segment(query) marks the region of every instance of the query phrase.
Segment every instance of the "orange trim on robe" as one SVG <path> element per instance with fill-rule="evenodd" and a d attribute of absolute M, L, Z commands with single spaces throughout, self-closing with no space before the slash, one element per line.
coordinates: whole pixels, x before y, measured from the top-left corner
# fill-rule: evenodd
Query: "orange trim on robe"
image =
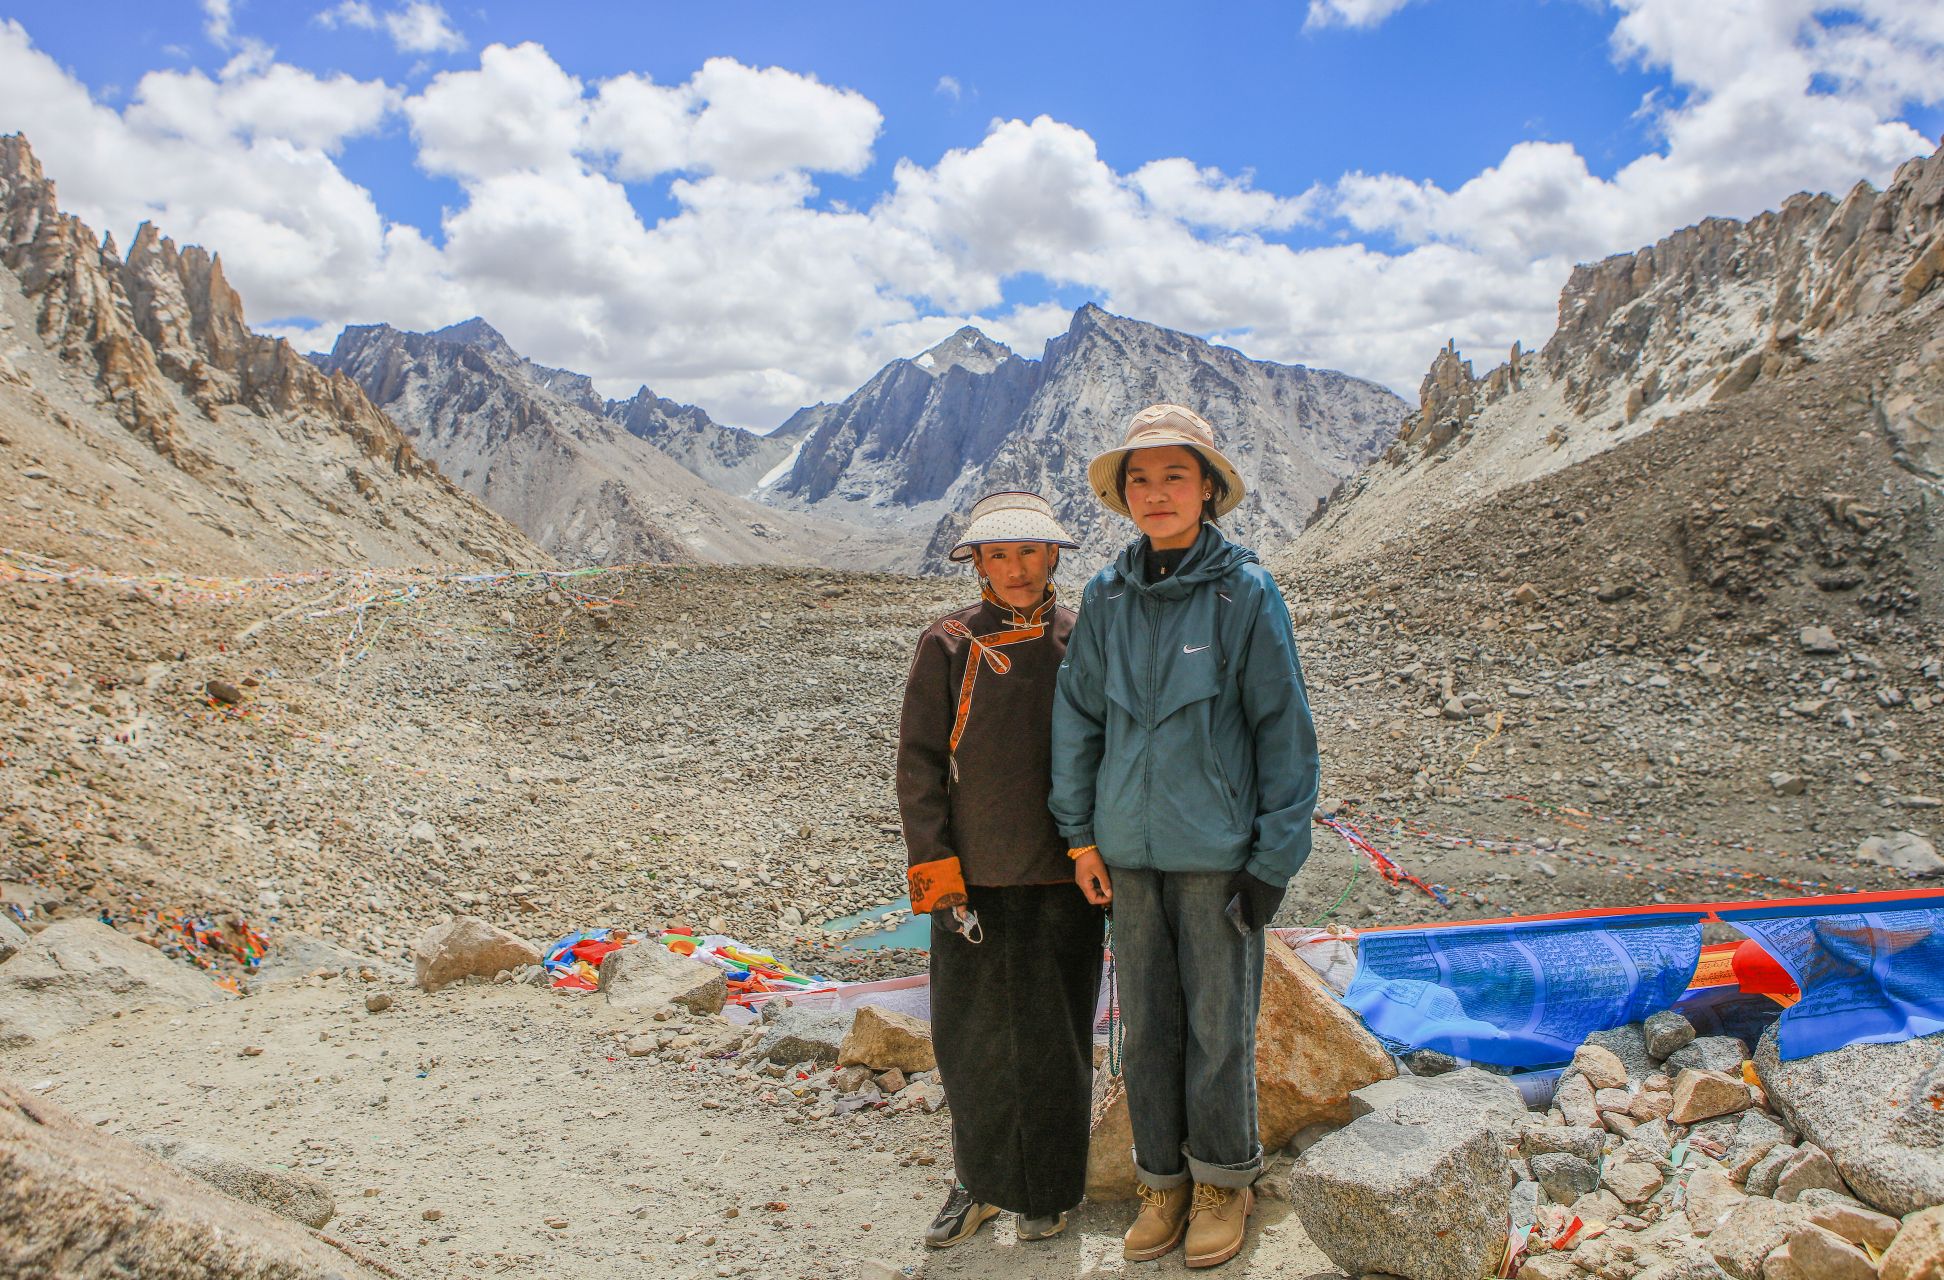
<path fill-rule="evenodd" d="M 907 874 L 910 902 L 914 914 L 928 913 L 948 899 L 963 903 L 966 899 L 966 888 L 962 873 L 960 860 L 955 856 L 917 864 L 909 867 Z"/>

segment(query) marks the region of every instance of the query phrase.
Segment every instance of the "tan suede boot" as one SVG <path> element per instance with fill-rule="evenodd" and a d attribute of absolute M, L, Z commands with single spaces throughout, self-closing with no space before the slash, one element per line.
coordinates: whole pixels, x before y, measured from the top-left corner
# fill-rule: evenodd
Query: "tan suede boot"
<path fill-rule="evenodd" d="M 1189 1216 L 1192 1184 L 1187 1183 L 1162 1191 L 1137 1182 L 1137 1190 L 1142 1206 L 1138 1216 L 1124 1237 L 1124 1258 L 1130 1261 L 1146 1261 L 1159 1258 L 1171 1251 L 1181 1239 Z"/>
<path fill-rule="evenodd" d="M 1247 1218 L 1253 1208 L 1254 1198 L 1252 1188 L 1234 1189 L 1196 1183 L 1194 1188 L 1185 1249 L 1187 1266 L 1191 1268 L 1214 1267 L 1229 1260 L 1238 1252 L 1243 1242 Z"/>

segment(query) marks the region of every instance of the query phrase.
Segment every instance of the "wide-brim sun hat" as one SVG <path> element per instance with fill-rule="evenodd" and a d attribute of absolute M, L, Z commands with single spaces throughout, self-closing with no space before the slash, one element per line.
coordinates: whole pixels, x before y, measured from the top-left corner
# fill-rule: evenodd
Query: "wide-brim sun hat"
<path fill-rule="evenodd" d="M 1215 445 L 1213 427 L 1195 411 L 1172 403 L 1156 403 L 1136 413 L 1128 423 L 1123 443 L 1092 458 L 1088 470 L 1088 483 L 1099 500 L 1112 511 L 1133 518 L 1116 481 L 1121 457 L 1134 451 L 1156 447 L 1183 446 L 1198 452 L 1226 482 L 1227 490 L 1212 503 L 1214 516 L 1225 515 L 1242 502 L 1246 490 L 1238 470 Z"/>
<path fill-rule="evenodd" d="M 1077 548 L 1078 544 L 1057 521 L 1048 502 L 1040 495 L 1022 491 L 1003 491 L 982 497 L 972 508 L 963 534 L 948 554 L 948 560 L 963 563 L 971 560 L 973 547 L 990 543 L 1019 542 L 1039 542 L 1067 548 Z"/>

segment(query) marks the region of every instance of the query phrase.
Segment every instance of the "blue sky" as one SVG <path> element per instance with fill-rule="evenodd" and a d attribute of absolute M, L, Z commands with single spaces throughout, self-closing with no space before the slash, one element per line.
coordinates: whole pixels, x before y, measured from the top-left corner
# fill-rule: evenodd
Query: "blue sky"
<path fill-rule="evenodd" d="M 767 427 L 800 403 L 843 395 L 886 359 L 915 353 L 968 320 L 1032 356 L 1080 300 L 1218 338 L 1256 356 L 1340 368 L 1409 389 L 1447 336 L 1489 364 L 1513 339 L 1541 343 L 1572 262 L 1636 247 L 1704 215 L 1751 215 L 1796 190 L 1882 180 L 1944 132 L 1944 25 L 1929 0 L 1878 0 L 1839 9 L 1796 0 L 1319 0 L 1225 6 L 1213 18 L 1180 4 L 934 6 L 776 3 L 442 6 L 429 0 L 204 0 L 204 4 L 14 4 L 0 24 L 0 130 L 24 129 L 73 210 L 124 242 L 140 219 L 220 251 L 255 323 L 315 347 L 348 322 L 433 327 L 480 312 L 537 360 L 589 371 L 612 394 L 643 382 L 730 420 Z"/>

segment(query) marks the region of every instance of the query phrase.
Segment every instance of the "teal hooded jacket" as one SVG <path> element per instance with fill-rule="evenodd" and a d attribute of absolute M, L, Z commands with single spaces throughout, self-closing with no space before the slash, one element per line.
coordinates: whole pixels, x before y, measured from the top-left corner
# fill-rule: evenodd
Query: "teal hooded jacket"
<path fill-rule="evenodd" d="M 1232 543 L 1207 523 L 1175 575 L 1148 582 L 1142 539 L 1089 581 L 1058 677 L 1053 716 L 1051 811 L 1070 847 L 1096 846 L 1108 866 L 1202 873 L 1244 871 L 1280 887 L 1298 871 L 1310 852 L 1312 816 L 1318 792 L 1318 751 L 1289 613 L 1274 580 L 1251 550 Z"/>

